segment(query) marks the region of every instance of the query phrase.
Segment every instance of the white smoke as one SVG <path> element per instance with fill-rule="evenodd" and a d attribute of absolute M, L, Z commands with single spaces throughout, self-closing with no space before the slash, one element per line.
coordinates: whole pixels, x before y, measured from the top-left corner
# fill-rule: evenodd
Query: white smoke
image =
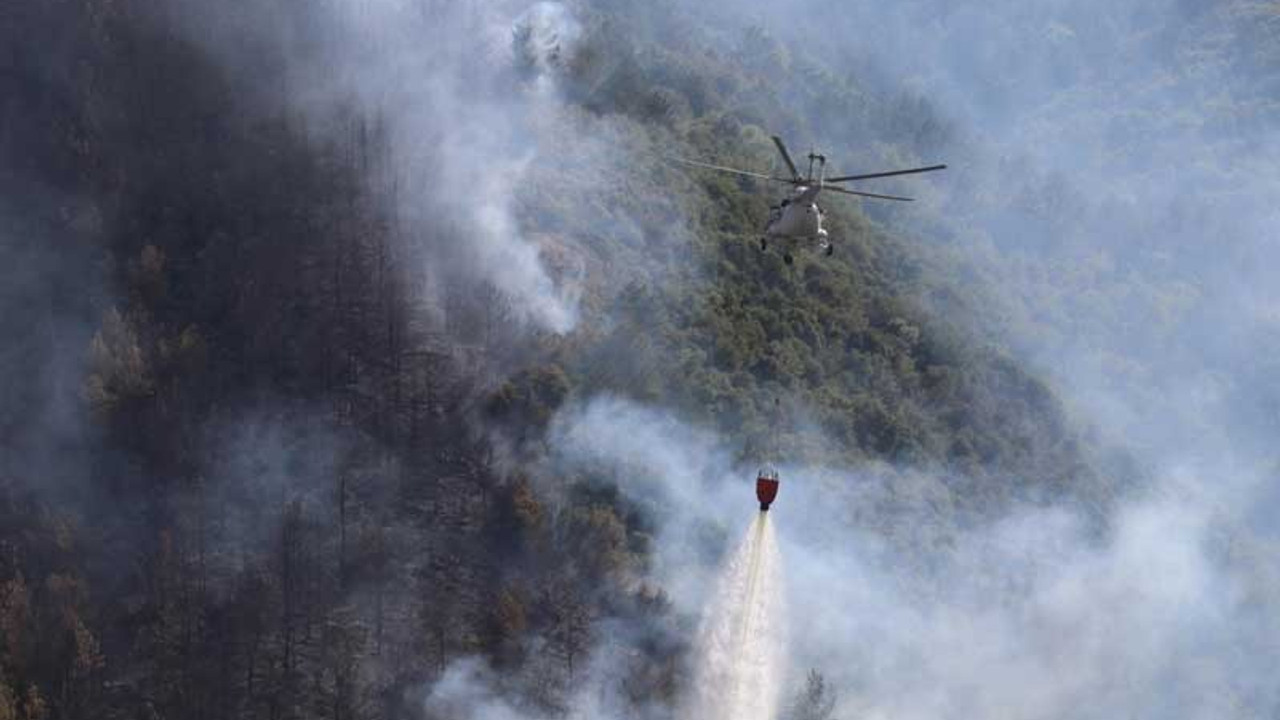
<path fill-rule="evenodd" d="M 785 607 L 775 595 L 748 601 L 756 526 L 721 569 L 698 541 L 697 527 L 732 527 L 755 506 L 749 469 L 732 467 L 725 440 L 657 409 L 611 398 L 566 411 L 557 421 L 562 468 L 612 468 L 627 495 L 657 503 L 656 580 L 671 588 L 677 612 L 704 618 L 694 645 L 689 717 L 719 717 L 720 708 L 734 707 L 742 718 L 787 700 L 807 668 L 821 669 L 839 697 L 835 717 L 918 719 L 954 716 L 995 716 L 1020 720 L 1067 717 L 1247 717 L 1275 706 L 1280 697 L 1266 671 L 1280 662 L 1280 625 L 1272 611 L 1280 597 L 1280 545 L 1252 534 L 1239 506 L 1202 492 L 1206 479 L 1184 469 L 1158 492 L 1125 503 L 1103 531 L 1074 509 L 1019 507 L 997 523 L 961 526 L 928 476 L 911 471 L 862 471 L 782 466 L 779 498 L 767 515 L 778 524 L 776 560 L 786 576 Z M 741 632 L 742 623 L 785 631 L 785 645 L 777 635 Z M 737 645 L 745 637 L 760 644 Z"/>
<path fill-rule="evenodd" d="M 361 3 L 327 2 L 307 7 L 307 12 L 264 3 L 230 12 L 189 3 L 177 19 L 228 66 L 247 74 L 255 73 L 244 47 L 267 46 L 283 65 L 283 92 L 268 99 L 304 120 L 320 142 L 352 143 L 355 136 L 379 134 L 388 151 L 369 170 L 369 184 L 403 230 L 399 261 L 411 287 L 425 286 L 420 300 L 435 301 L 445 285 L 459 281 L 490 282 L 512 300 L 513 309 L 535 328 L 565 333 L 577 323 L 577 268 L 551 267 L 545 248 L 528 235 L 517 214 L 518 198 L 533 163 L 545 154 L 565 152 L 567 148 L 546 146 L 558 126 L 571 122 L 556 81 L 560 59 L 569 57 L 582 31 L 571 12 L 560 3 L 499 1 L 476 3 L 374 1 Z M 521 79 L 513 45 L 517 29 L 532 27 L 532 77 Z"/>
<path fill-rule="evenodd" d="M 425 709 L 430 717 L 447 718 L 471 718 L 475 720 L 522 720 L 528 716 L 515 707 L 506 699 L 496 694 L 493 689 L 499 684 L 481 660 L 469 658 L 452 663 L 432 687 L 425 702 Z"/>
<path fill-rule="evenodd" d="M 400 216 L 408 219 L 411 231 L 430 232 L 448 226 L 447 248 L 429 241 L 417 261 L 434 267 L 431 274 L 440 283 L 462 271 L 490 281 L 513 299 L 513 306 L 535 325 L 556 332 L 566 332 L 576 324 L 576 287 L 556 283 L 537 245 L 525 236 L 515 213 L 518 192 L 536 158 L 545 151 L 543 126 L 557 122 L 563 110 L 555 84 L 555 69 L 544 52 L 569 54 L 580 31 L 571 14 L 560 4 L 543 2 L 521 13 L 511 3 L 496 3 L 469 10 L 451 7 L 425 19 L 405 9 L 373 5 L 374 12 L 364 14 L 367 62 L 352 86 L 371 110 L 384 112 L 390 123 L 395 176 L 400 189 L 395 199 Z M 512 88 L 507 77 L 513 70 L 513 31 L 524 21 L 535 31 L 537 76 L 525 89 Z M 369 79 L 384 83 L 378 95 L 369 95 L 365 83 Z"/>

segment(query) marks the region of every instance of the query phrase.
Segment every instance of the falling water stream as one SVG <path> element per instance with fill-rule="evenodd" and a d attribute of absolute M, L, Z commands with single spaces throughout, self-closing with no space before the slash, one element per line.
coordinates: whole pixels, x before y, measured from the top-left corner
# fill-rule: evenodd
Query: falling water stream
<path fill-rule="evenodd" d="M 773 720 L 776 714 L 784 665 L 784 639 L 780 556 L 768 512 L 760 512 L 725 568 L 703 617 L 696 641 L 694 683 L 686 720 Z"/>

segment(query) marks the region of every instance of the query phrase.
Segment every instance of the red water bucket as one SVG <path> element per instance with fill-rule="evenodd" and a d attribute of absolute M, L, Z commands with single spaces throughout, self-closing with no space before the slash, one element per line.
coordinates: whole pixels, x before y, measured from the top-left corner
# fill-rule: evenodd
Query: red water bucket
<path fill-rule="evenodd" d="M 778 491 L 779 483 L 779 477 L 777 471 L 767 466 L 759 470 L 756 489 L 761 511 L 767 511 L 770 505 L 775 499 Z"/>

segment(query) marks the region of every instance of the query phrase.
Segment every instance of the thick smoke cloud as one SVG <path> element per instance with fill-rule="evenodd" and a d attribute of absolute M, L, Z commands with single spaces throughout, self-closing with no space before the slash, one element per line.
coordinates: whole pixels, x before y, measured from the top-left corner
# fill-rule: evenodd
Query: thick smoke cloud
<path fill-rule="evenodd" d="M 513 17 L 507 13 L 485 18 L 477 44 L 447 53 L 443 63 L 438 43 L 412 36 L 386 54 L 409 78 L 421 78 L 398 92 L 390 90 L 380 103 L 391 103 L 391 142 L 397 156 L 393 172 L 403 182 L 399 210 L 412 228 L 426 228 L 445 220 L 462 247 L 429 246 L 417 261 L 437 268 L 439 282 L 460 265 L 490 281 L 514 299 L 516 307 L 536 326 L 563 333 L 576 324 L 576 289 L 557 285 L 533 241 L 523 236 L 515 215 L 516 192 L 542 147 L 537 124 L 558 111 L 559 102 L 545 55 L 550 35 L 568 53 L 578 31 L 572 18 L 558 6 L 546 4 L 529 11 L 527 21 L 535 28 L 534 83 L 511 97 L 499 85 L 511 64 Z M 383 42 L 390 27 L 375 28 L 369 35 Z M 470 72 L 459 72 L 461 63 L 477 64 Z M 375 77 L 386 77 L 383 67 L 371 70 Z"/>
<path fill-rule="evenodd" d="M 787 676 L 793 688 L 809 667 L 821 668 L 841 695 L 836 716 L 918 718 L 972 714 L 1016 718 L 1145 716 L 1206 718 L 1268 712 L 1279 699 L 1267 676 L 1277 660 L 1280 625 L 1270 619 L 1280 586 L 1265 568 L 1275 563 L 1275 543 L 1251 535 L 1241 517 L 1188 476 L 1168 481 L 1163 492 L 1123 506 L 1112 519 L 1112 530 L 1103 538 L 1083 515 L 1068 508 L 1022 509 L 993 524 L 963 529 L 925 494 L 913 501 L 901 489 L 912 481 L 909 471 L 889 484 L 864 472 L 782 466 L 783 490 L 771 516 L 779 532 L 786 598 L 777 621 L 788 625 L 793 663 Z M 610 466 L 630 496 L 654 499 L 660 520 L 655 577 L 670 588 L 678 610 L 695 618 L 713 606 L 713 579 L 725 545 L 755 513 L 748 469 L 730 465 L 724 441 L 652 409 L 608 398 L 562 415 L 559 422 L 562 471 L 600 471 Z M 894 518 L 860 509 L 905 504 Z"/>

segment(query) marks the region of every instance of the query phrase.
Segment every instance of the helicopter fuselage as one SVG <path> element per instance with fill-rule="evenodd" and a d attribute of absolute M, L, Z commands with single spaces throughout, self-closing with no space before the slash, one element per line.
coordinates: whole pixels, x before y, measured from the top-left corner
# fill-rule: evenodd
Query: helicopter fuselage
<path fill-rule="evenodd" d="M 815 200 L 821 189 L 820 185 L 800 186 L 792 196 L 783 200 L 781 204 L 771 209 L 769 219 L 765 232 L 766 237 L 772 240 L 788 239 L 821 241 L 826 239 L 828 233 L 822 226 L 824 213 Z"/>

